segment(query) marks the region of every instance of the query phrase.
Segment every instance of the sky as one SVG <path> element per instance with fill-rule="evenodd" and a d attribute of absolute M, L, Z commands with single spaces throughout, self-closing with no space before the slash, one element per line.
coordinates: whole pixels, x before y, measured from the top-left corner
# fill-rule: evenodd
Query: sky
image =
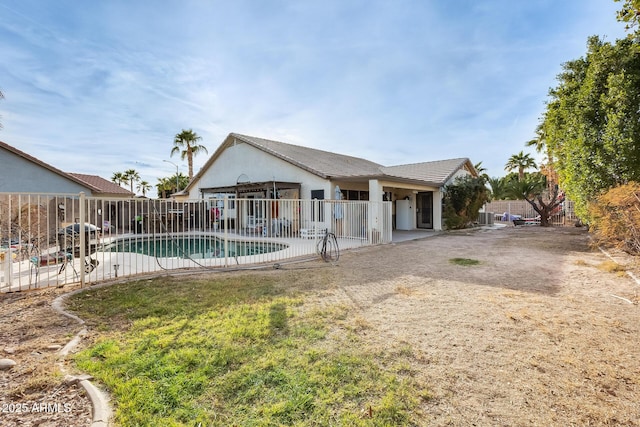
<path fill-rule="evenodd" d="M 490 177 L 504 176 L 507 159 L 521 150 L 543 160 L 526 142 L 532 139 L 562 63 L 585 56 L 588 36 L 597 35 L 610 43 L 625 36 L 624 26 L 614 17 L 621 4 L 610 0 L 207 0 L 162 0 L 154 1 L 0 0 L 0 90 L 5 96 L 0 102 L 0 140 L 64 171 L 99 175 L 109 180 L 113 173 L 135 168 L 143 179 L 155 186 L 159 177 L 188 172 L 186 161 L 170 156 L 174 137 L 185 128 L 196 132 L 209 152 L 193 158 L 195 174 L 230 133 L 235 132 L 364 158 L 387 166 L 464 157 L 485 167 Z"/>

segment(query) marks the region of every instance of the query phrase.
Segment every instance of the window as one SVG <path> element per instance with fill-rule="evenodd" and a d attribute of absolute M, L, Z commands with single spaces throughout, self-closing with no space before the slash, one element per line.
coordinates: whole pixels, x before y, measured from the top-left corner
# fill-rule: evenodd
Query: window
<path fill-rule="evenodd" d="M 324 202 L 319 202 L 319 212 L 316 213 L 315 208 L 316 210 L 316 202 L 312 200 L 311 209 L 312 218 L 314 221 L 316 220 L 321 222 L 324 221 Z M 311 190 L 311 199 L 313 200 L 317 199 L 318 200 L 324 200 L 324 190 Z"/>

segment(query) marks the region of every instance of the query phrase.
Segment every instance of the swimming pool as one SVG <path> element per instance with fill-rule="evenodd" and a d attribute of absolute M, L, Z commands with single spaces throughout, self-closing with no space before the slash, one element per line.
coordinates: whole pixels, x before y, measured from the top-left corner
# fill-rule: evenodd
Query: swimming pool
<path fill-rule="evenodd" d="M 286 249 L 289 245 L 265 241 L 241 241 L 229 240 L 226 249 L 224 240 L 211 236 L 191 236 L 193 237 L 157 238 L 147 238 L 137 237 L 121 239 L 111 244 L 106 248 L 111 252 L 131 252 L 155 257 L 166 258 L 175 257 L 196 259 L 234 257 L 263 254 Z"/>

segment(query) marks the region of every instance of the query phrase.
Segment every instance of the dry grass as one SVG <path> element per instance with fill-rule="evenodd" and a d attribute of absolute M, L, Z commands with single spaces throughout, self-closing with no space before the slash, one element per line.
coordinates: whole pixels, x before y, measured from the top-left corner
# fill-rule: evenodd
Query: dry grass
<path fill-rule="evenodd" d="M 623 274 L 626 270 L 625 267 L 611 260 L 606 260 L 597 265 L 597 268 L 603 271 L 610 273 L 617 273 L 622 272 Z"/>

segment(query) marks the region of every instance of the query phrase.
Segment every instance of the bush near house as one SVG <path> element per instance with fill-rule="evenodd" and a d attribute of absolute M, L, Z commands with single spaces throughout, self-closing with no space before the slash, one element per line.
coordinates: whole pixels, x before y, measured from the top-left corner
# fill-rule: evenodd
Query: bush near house
<path fill-rule="evenodd" d="M 477 220 L 479 212 L 483 205 L 490 200 L 490 190 L 486 187 L 484 178 L 480 177 L 465 176 L 456 178 L 454 183 L 445 187 L 444 198 L 443 218 L 446 228 L 451 229 L 460 229 L 465 228 L 473 224 Z"/>

